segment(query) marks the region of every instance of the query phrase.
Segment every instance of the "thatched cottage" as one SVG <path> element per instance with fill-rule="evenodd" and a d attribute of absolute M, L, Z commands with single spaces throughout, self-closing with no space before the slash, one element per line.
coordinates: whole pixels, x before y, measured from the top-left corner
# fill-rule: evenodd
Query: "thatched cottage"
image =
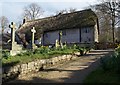
<path fill-rule="evenodd" d="M 72 13 L 62 14 L 61 14 L 54 16 L 41 19 L 38 19 L 30 21 L 25 22 L 20 28 L 17 32 L 20 34 L 25 34 L 25 37 L 28 43 L 31 39 L 31 33 L 30 29 L 34 26 L 36 30 L 35 37 L 36 40 L 41 38 L 42 41 L 41 41 L 43 45 L 54 45 L 57 39 L 58 39 L 59 41 L 60 37 L 59 33 L 62 32 L 62 40 L 61 38 L 62 43 L 91 43 L 89 44 L 93 43 L 98 42 L 98 36 L 99 32 L 98 19 L 95 13 L 90 9 L 85 9 L 87 10 L 77 11 Z"/>

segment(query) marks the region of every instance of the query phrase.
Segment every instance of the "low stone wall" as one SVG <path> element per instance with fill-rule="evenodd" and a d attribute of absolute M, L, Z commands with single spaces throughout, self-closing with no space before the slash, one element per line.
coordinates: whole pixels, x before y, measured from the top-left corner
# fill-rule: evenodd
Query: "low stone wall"
<path fill-rule="evenodd" d="M 37 72 L 48 67 L 49 66 L 55 65 L 60 62 L 63 61 L 61 62 L 72 60 L 77 58 L 79 56 L 76 56 L 81 54 L 76 53 L 78 54 L 76 55 L 64 55 L 55 57 L 48 59 L 44 59 L 33 61 L 31 62 L 18 65 L 3 67 L 2 70 L 2 75 L 3 73 L 2 78 L 2 82 L 5 82 L 12 79 L 26 75 L 28 73 L 33 72 Z"/>

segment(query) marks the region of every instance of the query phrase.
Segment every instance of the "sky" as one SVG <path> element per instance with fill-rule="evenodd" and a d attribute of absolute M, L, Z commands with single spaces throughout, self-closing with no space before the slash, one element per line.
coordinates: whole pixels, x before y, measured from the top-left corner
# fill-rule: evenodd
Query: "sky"
<path fill-rule="evenodd" d="M 61 9 L 76 8 L 78 10 L 82 10 L 91 5 L 97 4 L 99 2 L 96 0 L 1 0 L 0 3 L 0 16 L 6 16 L 8 18 L 9 22 L 13 22 L 17 23 L 22 22 L 22 18 L 23 8 L 31 3 L 33 3 L 33 2 L 38 4 L 44 11 L 43 15 L 40 17 L 44 18 L 42 17 L 47 17 L 51 15 L 54 15 L 56 11 L 63 10 Z"/>
<path fill-rule="evenodd" d="M 17 0 L 19 1 L 13 0 L 2 0 L 2 2 L 0 4 L 0 9 L 2 6 L 2 14 L 0 14 L 0 16 L 2 15 L 6 16 L 9 20 L 10 21 L 15 21 L 13 22 L 19 21 L 19 20 L 21 17 L 23 12 L 23 8 L 33 2 L 35 2 L 44 10 L 44 14 L 41 16 L 44 17 L 54 14 L 56 11 L 60 10 L 65 9 L 71 8 L 70 7 L 78 9 L 76 10 L 81 10 L 83 9 L 91 4 L 95 4 L 96 2 L 96 0 L 89 0 L 91 1 L 85 0 L 19 0 L 21 1 Z"/>

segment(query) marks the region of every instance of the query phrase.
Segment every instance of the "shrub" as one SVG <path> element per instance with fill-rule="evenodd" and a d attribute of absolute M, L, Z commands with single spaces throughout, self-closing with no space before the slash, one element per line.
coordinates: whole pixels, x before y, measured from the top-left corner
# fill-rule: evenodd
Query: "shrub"
<path fill-rule="evenodd" d="M 49 52 L 50 50 L 51 49 L 46 46 L 43 46 L 38 49 L 35 49 L 34 52 L 34 54 L 45 54 Z"/>
<path fill-rule="evenodd" d="M 28 55 L 29 54 L 27 50 L 25 53 L 20 53 L 15 56 L 21 56 Z"/>
<path fill-rule="evenodd" d="M 120 43 L 117 48 L 116 47 L 115 51 L 117 55 L 120 54 Z"/>
<path fill-rule="evenodd" d="M 74 44 L 74 45 L 69 48 L 71 49 L 75 49 L 73 50 L 78 49 L 81 47 L 78 45 Z"/>
<path fill-rule="evenodd" d="M 79 54 L 84 55 L 84 52 L 86 52 L 86 48 L 84 47 L 79 47 L 75 48 L 81 53 Z"/>
<path fill-rule="evenodd" d="M 113 70 L 117 72 L 120 72 L 120 48 L 117 48 L 115 51 L 115 53 L 113 55 L 104 57 L 100 59 L 101 61 L 101 67 L 102 67 L 104 71 L 112 70 L 113 72 Z"/>
<path fill-rule="evenodd" d="M 33 55 L 33 51 L 32 50 L 28 50 L 24 53 L 22 53 L 22 56 L 28 55 L 27 56 Z"/>
<path fill-rule="evenodd" d="M 120 44 L 119 46 L 116 50 L 117 62 L 117 66 L 116 64 L 117 68 L 117 71 L 120 72 Z"/>
<path fill-rule="evenodd" d="M 4 50 L 3 52 L 2 50 L 2 57 L 6 59 L 10 56 L 10 52 L 8 50 Z"/>
<path fill-rule="evenodd" d="M 115 64 L 114 66 L 115 62 L 115 56 L 105 56 L 107 57 L 103 57 L 99 60 L 101 60 L 101 65 L 104 71 L 107 71 L 112 69 L 113 71 Z"/>

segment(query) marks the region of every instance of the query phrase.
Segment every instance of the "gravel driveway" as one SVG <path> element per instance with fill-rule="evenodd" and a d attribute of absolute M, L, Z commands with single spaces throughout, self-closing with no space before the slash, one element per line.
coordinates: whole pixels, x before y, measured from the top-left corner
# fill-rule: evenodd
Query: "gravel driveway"
<path fill-rule="evenodd" d="M 113 50 L 92 50 L 91 52 L 84 56 L 78 57 L 77 59 L 69 61 L 66 62 L 46 69 L 37 73 L 30 73 L 30 74 L 15 80 L 8 82 L 15 83 L 82 83 L 83 81 L 89 73 L 97 68 L 100 64 L 99 59 L 101 58 L 99 57 L 104 57 L 104 56 L 109 54 L 113 52 Z"/>

